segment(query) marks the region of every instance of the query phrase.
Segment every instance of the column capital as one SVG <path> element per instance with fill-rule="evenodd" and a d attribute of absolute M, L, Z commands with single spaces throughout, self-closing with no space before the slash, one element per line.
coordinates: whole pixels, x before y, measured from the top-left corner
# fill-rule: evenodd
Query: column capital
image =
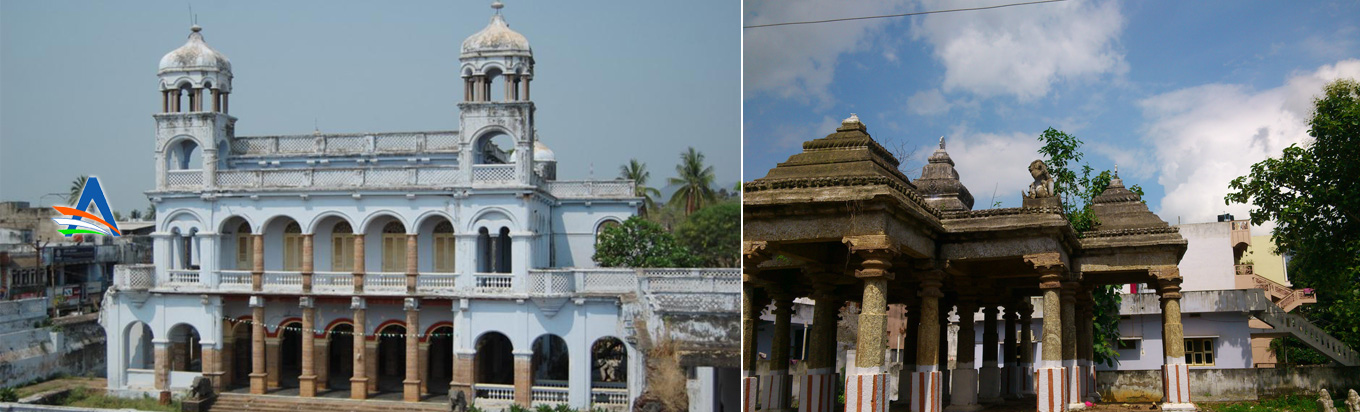
<path fill-rule="evenodd" d="M 350 309 L 366 309 L 366 302 L 365 298 L 361 297 L 352 297 L 351 302 Z"/>
<path fill-rule="evenodd" d="M 891 249 L 872 249 L 854 252 L 864 260 L 861 264 L 862 268 L 854 272 L 856 278 L 880 278 L 892 280 L 895 274 L 887 270 L 892 266 L 891 259 L 896 256 L 897 252 Z"/>
<path fill-rule="evenodd" d="M 1070 302 L 1075 302 L 1077 291 L 1080 286 L 1080 282 L 1069 281 L 1065 282 L 1061 282 L 1061 289 L 1060 296 L 1063 301 Z"/>
<path fill-rule="evenodd" d="M 1181 299 L 1181 287 L 1182 279 L 1178 277 L 1175 278 L 1159 279 L 1157 283 L 1158 288 L 1157 291 L 1162 300 Z"/>
<path fill-rule="evenodd" d="M 1175 279 L 1178 283 L 1181 278 L 1178 267 L 1174 265 L 1164 265 L 1162 266 L 1156 266 L 1148 269 L 1150 275 L 1157 279 L 1158 281 Z"/>
<path fill-rule="evenodd" d="M 256 308 L 265 308 L 265 300 L 263 296 L 256 295 L 249 298 L 249 307 Z"/>
<path fill-rule="evenodd" d="M 403 304 L 404 310 L 409 311 L 420 311 L 420 298 L 405 298 Z"/>
<path fill-rule="evenodd" d="M 299 297 L 299 308 L 309 309 L 314 308 L 314 298 L 309 296 Z"/>

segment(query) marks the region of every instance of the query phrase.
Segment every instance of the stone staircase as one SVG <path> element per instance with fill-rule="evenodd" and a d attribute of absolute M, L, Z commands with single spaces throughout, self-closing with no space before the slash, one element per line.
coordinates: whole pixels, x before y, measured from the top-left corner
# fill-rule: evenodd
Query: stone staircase
<path fill-rule="evenodd" d="M 1275 303 L 1266 298 L 1264 294 L 1249 294 L 1257 301 L 1252 303 L 1251 315 L 1269 325 L 1276 331 L 1290 334 L 1334 361 L 1346 366 L 1360 366 L 1360 354 L 1313 324 L 1307 319 L 1301 316 L 1287 312 Z"/>
<path fill-rule="evenodd" d="M 427 402 L 413 403 L 379 400 L 366 400 L 360 401 L 337 398 L 304 398 L 293 396 L 267 395 L 255 395 L 235 393 L 221 393 L 210 409 L 211 412 L 269 412 L 302 411 L 361 412 L 444 411 L 448 410 L 448 404 L 441 402 Z"/>
<path fill-rule="evenodd" d="M 1235 269 L 1235 286 L 1239 289 L 1256 288 L 1264 290 L 1267 297 L 1286 312 L 1290 312 L 1301 305 L 1316 303 L 1316 294 L 1311 290 L 1305 289 L 1297 290 L 1287 287 L 1272 280 L 1254 273 L 1252 265 L 1237 265 Z"/>

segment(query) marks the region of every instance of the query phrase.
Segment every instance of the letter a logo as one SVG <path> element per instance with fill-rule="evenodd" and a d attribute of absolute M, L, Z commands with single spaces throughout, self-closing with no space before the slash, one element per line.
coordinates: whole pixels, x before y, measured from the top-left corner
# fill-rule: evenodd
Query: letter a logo
<path fill-rule="evenodd" d="M 78 201 L 71 207 L 52 206 L 60 213 L 70 216 L 70 218 L 52 218 L 58 225 L 67 225 L 67 229 L 58 230 L 68 238 L 77 233 L 90 234 L 96 234 L 116 237 L 121 236 L 121 232 L 117 226 L 110 207 L 97 177 L 89 176 L 83 187 Z M 90 203 L 94 203 L 103 219 L 85 211 Z M 91 221 L 85 221 L 81 218 L 89 219 Z"/>

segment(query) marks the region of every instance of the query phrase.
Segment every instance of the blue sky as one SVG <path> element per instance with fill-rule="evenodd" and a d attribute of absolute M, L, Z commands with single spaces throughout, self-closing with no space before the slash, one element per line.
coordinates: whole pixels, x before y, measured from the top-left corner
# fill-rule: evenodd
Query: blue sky
<path fill-rule="evenodd" d="M 1020 194 L 1031 179 L 1025 165 L 1039 157 L 1037 135 L 1050 126 L 1082 138 L 1087 161 L 1098 170 L 1118 166 L 1125 183 L 1143 185 L 1150 208 L 1168 222 L 1204 222 L 1225 211 L 1245 219 L 1248 207 L 1222 203 L 1230 179 L 1248 173 L 1250 165 L 1305 139 L 1311 102 L 1327 81 L 1341 77 L 1360 78 L 1360 3 L 1352 1 L 1309 2 L 1143 1 L 1073 1 L 934 15 L 744 30 L 744 179 L 750 182 L 801 149 L 800 142 L 824 136 L 852 112 L 861 118 L 875 138 L 897 152 L 909 154 L 903 171 L 914 178 L 942 135 L 964 183 L 977 199 L 976 209 L 991 207 L 993 196 L 1004 207 L 1019 206 Z M 1005 4 L 1010 0 L 747 1 L 743 17 L 745 25 L 887 14 Z"/>
<path fill-rule="evenodd" d="M 65 192 L 75 175 L 100 175 L 114 208 L 124 211 L 149 205 L 143 192 L 154 186 L 152 114 L 159 110 L 156 69 L 162 55 L 184 44 L 190 28 L 188 4 L 192 4 L 207 43 L 231 59 L 235 76 L 230 107 L 239 135 L 309 134 L 316 124 L 322 132 L 371 132 L 457 129 L 461 85 L 457 77 L 457 58 L 461 40 L 487 26 L 491 1 L 418 1 L 384 2 L 332 1 L 245 2 L 169 1 L 123 2 L 6 0 L 0 3 L 0 200 L 25 200 L 50 205 L 57 197 L 40 198 L 48 192 Z M 510 26 L 528 37 L 537 58 L 533 91 L 541 140 L 556 152 L 561 179 L 617 177 L 619 166 L 634 156 L 647 164 L 655 186 L 663 186 L 686 147 L 695 146 L 715 168 L 718 186 L 730 188 L 740 177 L 740 3 L 733 1 L 616 3 L 508 0 L 504 13 Z"/>

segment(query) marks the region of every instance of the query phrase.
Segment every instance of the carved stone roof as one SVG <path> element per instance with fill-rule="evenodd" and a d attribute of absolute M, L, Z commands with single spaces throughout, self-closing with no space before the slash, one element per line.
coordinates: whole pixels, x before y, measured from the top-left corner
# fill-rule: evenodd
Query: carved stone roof
<path fill-rule="evenodd" d="M 923 168 L 921 177 L 915 181 L 915 185 L 926 202 L 945 212 L 973 210 L 974 200 L 970 192 L 960 181 L 954 163 L 945 150 L 945 143 L 941 136 L 939 147 L 929 158 L 928 162 Z"/>
<path fill-rule="evenodd" d="M 1083 235 L 1087 237 L 1104 236 L 1114 236 L 1159 233 L 1171 233 L 1176 231 L 1150 211 L 1137 194 L 1126 188 L 1119 177 L 1115 175 L 1105 190 L 1093 200 L 1093 211 L 1099 221 L 1098 225 Z"/>

